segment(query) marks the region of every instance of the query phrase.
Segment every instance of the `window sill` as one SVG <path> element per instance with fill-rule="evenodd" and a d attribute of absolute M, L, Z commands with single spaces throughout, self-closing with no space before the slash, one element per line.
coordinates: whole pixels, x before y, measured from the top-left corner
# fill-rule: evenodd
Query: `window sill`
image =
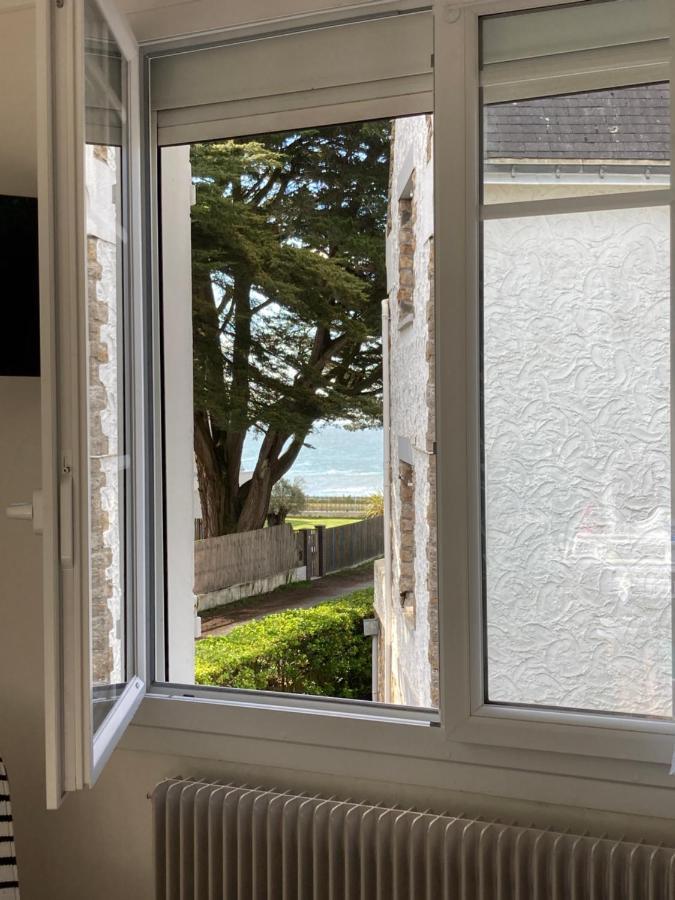
<path fill-rule="evenodd" d="M 581 747 L 578 729 L 567 727 L 566 741 L 557 740 L 557 751 L 531 746 L 521 748 L 506 740 L 501 746 L 478 743 L 455 731 L 450 736 L 443 727 L 420 727 L 420 723 L 380 717 L 341 715 L 276 706 L 263 709 L 256 702 L 240 703 L 150 693 L 143 702 L 121 746 L 126 749 L 240 765 L 288 770 L 344 779 L 363 778 L 413 787 L 438 788 L 525 801 L 546 802 L 626 814 L 672 818 L 675 784 L 664 762 L 643 762 L 589 755 L 575 750 L 575 742 Z M 673 744 L 669 735 L 647 735 L 648 740 L 656 737 L 659 757 Z M 519 723 L 513 721 L 512 739 Z"/>

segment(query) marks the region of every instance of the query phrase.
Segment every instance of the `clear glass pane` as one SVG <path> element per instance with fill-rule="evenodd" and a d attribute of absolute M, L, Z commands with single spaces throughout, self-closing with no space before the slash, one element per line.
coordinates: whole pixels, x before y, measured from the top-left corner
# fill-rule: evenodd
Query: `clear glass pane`
<path fill-rule="evenodd" d="M 602 195 L 668 188 L 670 183 L 670 88 L 668 82 L 490 104 L 483 106 L 483 199 L 486 204 Z"/>
<path fill-rule="evenodd" d="M 671 518 L 669 209 L 660 207 L 498 220 L 484 223 L 483 356 L 485 571 L 488 685 L 489 700 L 656 716 L 671 715 Z"/>
<path fill-rule="evenodd" d="M 128 677 L 126 614 L 127 591 L 126 538 L 128 455 L 125 392 L 125 357 L 124 330 L 126 285 L 125 188 L 127 157 L 126 105 L 127 74 L 125 61 L 111 32 L 94 2 L 85 4 L 86 46 L 86 125 L 85 176 L 86 188 L 89 438 L 90 538 L 93 702 L 95 730 L 100 725 Z"/>
<path fill-rule="evenodd" d="M 260 135 L 161 151 L 163 246 L 174 248 L 164 264 L 165 360 L 192 359 L 193 396 L 177 401 L 184 377 L 167 364 L 165 410 L 167 469 L 173 490 L 167 500 L 169 677 L 186 660 L 179 677 L 210 686 L 264 690 L 431 707 L 438 703 L 438 600 L 436 580 L 433 281 L 433 117 L 422 115 Z M 180 186 L 191 167 L 196 196 L 194 206 Z M 200 636 L 174 622 L 192 622 L 193 603 L 198 611 Z M 178 477 L 190 487 L 182 507 L 176 499 Z M 189 214 L 192 257 L 180 235 Z M 390 318 L 382 320 L 382 300 L 389 296 Z M 179 469 L 180 447 L 186 443 L 183 469 Z M 191 280 L 192 297 L 180 291 Z"/>

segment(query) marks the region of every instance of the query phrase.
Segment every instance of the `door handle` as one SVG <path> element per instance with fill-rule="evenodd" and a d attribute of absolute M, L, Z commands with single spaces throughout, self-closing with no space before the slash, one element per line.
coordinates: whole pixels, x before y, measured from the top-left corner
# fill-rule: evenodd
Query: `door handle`
<path fill-rule="evenodd" d="M 27 520 L 32 521 L 33 527 L 33 531 L 37 534 L 42 534 L 43 528 L 43 512 L 42 491 L 34 491 L 32 502 L 22 502 L 10 504 L 6 509 L 6 514 L 8 518 L 18 520 Z"/>

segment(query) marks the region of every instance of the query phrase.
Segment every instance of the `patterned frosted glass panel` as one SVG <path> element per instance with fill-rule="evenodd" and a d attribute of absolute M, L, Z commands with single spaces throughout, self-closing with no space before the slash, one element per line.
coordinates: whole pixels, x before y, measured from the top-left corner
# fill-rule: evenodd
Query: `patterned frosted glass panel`
<path fill-rule="evenodd" d="M 658 716 L 671 716 L 671 507 L 669 260 L 669 209 L 658 207 L 488 221 L 484 226 L 484 497 L 488 692 L 489 700 Z"/>
<path fill-rule="evenodd" d="M 99 727 L 127 680 L 126 625 L 126 516 L 127 439 L 125 390 L 124 311 L 126 258 L 124 184 L 127 161 L 126 108 L 126 64 L 114 38 L 96 5 L 88 2 L 85 15 L 86 31 L 86 137 L 85 158 L 87 261 L 90 533 L 93 709 L 94 727 Z"/>
<path fill-rule="evenodd" d="M 489 104 L 483 109 L 483 193 L 485 204 L 601 195 L 668 188 L 670 183 L 670 87 L 667 82 Z"/>

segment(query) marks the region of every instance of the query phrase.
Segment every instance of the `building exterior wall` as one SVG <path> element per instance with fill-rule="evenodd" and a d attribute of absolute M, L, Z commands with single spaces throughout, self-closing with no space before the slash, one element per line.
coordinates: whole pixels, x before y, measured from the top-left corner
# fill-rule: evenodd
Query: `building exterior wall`
<path fill-rule="evenodd" d="M 384 436 L 389 442 L 390 469 L 385 478 L 390 497 L 391 589 L 385 592 L 376 578 L 376 608 L 383 632 L 380 646 L 391 658 L 390 685 L 380 685 L 379 695 L 390 697 L 391 702 L 425 706 L 437 704 L 437 662 L 430 648 L 437 640 L 437 600 L 435 588 L 430 589 L 430 555 L 435 560 L 435 537 L 433 377 L 434 362 L 432 305 L 433 287 L 433 178 L 430 137 L 432 125 L 431 117 L 418 116 L 396 120 L 392 140 L 392 169 L 387 250 L 387 265 L 390 311 L 388 342 L 390 350 L 389 434 Z M 381 678 L 386 678 L 385 670 L 380 666 Z"/>
<path fill-rule="evenodd" d="M 118 215 L 114 201 L 120 190 L 116 148 L 94 145 L 86 147 L 87 185 L 87 243 L 89 364 L 88 369 L 89 424 L 90 554 L 91 563 L 92 649 L 94 682 L 99 685 L 124 681 L 124 661 L 122 625 L 123 579 L 123 555 L 121 517 L 124 513 L 123 478 L 123 416 L 121 384 L 122 368 L 118 315 L 121 293 L 121 275 L 116 224 Z"/>
<path fill-rule="evenodd" d="M 490 221 L 485 224 L 484 365 L 486 564 L 489 694 L 491 700 L 671 715 L 670 637 L 669 246 L 668 210 L 652 208 Z M 383 653 L 391 653 L 389 667 L 379 667 L 382 681 L 390 668 L 390 701 L 423 705 L 438 703 L 438 643 L 435 515 L 432 165 L 429 122 L 423 116 L 397 121 L 393 141 L 390 216 L 388 237 L 391 483 L 391 591 L 375 583 Z M 397 482 L 401 437 L 409 445 L 414 473 L 415 566 L 414 597 L 401 599 L 397 580 L 407 535 Z M 413 173 L 413 236 L 402 243 L 414 246 L 412 317 L 397 302 L 401 271 L 398 201 Z M 575 196 L 581 188 L 542 177 L 542 183 L 490 183 L 485 186 L 486 203 Z M 632 190 L 626 185 L 585 184 L 584 195 Z"/>

